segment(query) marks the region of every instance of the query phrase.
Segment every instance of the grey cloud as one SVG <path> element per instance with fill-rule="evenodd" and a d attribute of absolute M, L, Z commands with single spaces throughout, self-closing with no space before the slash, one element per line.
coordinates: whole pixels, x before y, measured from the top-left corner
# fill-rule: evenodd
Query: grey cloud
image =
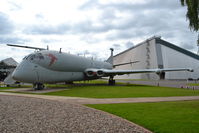
<path fill-rule="evenodd" d="M 171 21 L 170 18 L 176 18 L 175 14 L 169 13 L 171 12 L 167 10 L 163 10 L 163 9 L 172 8 L 173 9 L 177 7 L 172 1 L 163 2 L 163 4 L 161 0 L 161 7 L 156 5 L 160 4 L 160 2 L 156 0 L 150 1 L 143 4 L 135 4 L 120 2 L 122 3 L 112 3 L 104 5 L 97 1 L 93 2 L 92 0 L 87 2 L 87 3 L 83 5 L 84 9 L 86 9 L 86 7 L 92 8 L 104 9 L 101 11 L 103 11 L 100 17 L 98 18 L 101 25 L 100 27 L 94 27 L 93 28 L 91 20 L 89 23 L 80 24 L 79 30 L 80 28 L 82 32 L 91 32 L 95 33 L 112 31 L 114 30 L 115 32 L 110 34 L 105 38 L 109 40 L 122 39 L 129 39 L 133 37 L 140 36 L 146 36 L 146 35 L 150 36 L 152 35 L 161 33 L 161 32 L 166 30 L 167 31 L 172 28 L 171 25 L 176 22 L 175 21 Z M 119 10 L 120 13 L 124 13 L 129 15 L 129 17 L 124 16 L 117 17 L 116 15 Z M 138 7 L 142 9 L 142 11 L 137 11 Z M 144 12 L 147 10 L 148 13 Z M 162 9 L 160 11 L 160 8 L 164 8 Z M 80 26 L 84 25 L 84 27 Z"/>
<path fill-rule="evenodd" d="M 122 20 L 118 21 L 119 25 L 120 23 L 119 29 L 118 27 L 114 28 L 118 30 L 113 34 L 106 37 L 110 40 L 119 39 L 130 39 L 133 37 L 140 37 L 156 35 L 162 35 L 166 34 L 167 37 L 171 36 L 175 36 L 175 31 L 179 31 L 178 32 L 182 30 L 182 26 L 186 28 L 184 21 L 181 20 L 185 17 L 181 14 L 181 15 L 178 14 L 182 12 L 181 11 L 177 11 L 177 13 L 178 15 L 170 13 L 167 12 L 169 11 L 154 11 L 149 14 L 145 14 L 144 12 L 136 13 L 131 16 L 133 16 L 132 18 L 130 17 L 124 21 L 125 22 L 121 23 Z M 121 30 L 120 28 L 121 26 Z"/>
<path fill-rule="evenodd" d="M 51 25 L 35 25 L 27 27 L 24 31 L 25 33 L 30 34 L 43 34 L 47 35 L 54 34 L 64 34 L 70 30 L 70 26 L 69 26 L 65 24 L 61 24 L 59 25 L 55 25 L 57 26 Z"/>
<path fill-rule="evenodd" d="M 14 26 L 10 20 L 9 19 L 7 15 L 1 12 L 0 13 L 0 34 L 9 34 L 13 32 L 14 30 Z"/>
<path fill-rule="evenodd" d="M 122 30 L 130 29 L 134 27 L 138 28 L 141 30 L 147 30 L 149 31 L 144 31 L 144 33 L 149 32 L 147 33 L 155 34 L 158 32 L 170 27 L 174 22 L 171 21 L 171 18 L 176 19 L 177 15 L 175 17 L 176 10 L 181 9 L 180 7 L 181 7 L 179 2 L 173 2 L 173 0 L 163 1 L 155 0 L 151 0 L 144 2 L 146 3 L 138 4 L 134 4 L 130 2 L 128 3 L 122 2 L 114 3 L 102 4 L 98 1 L 96 1 L 90 0 L 82 6 L 84 10 L 85 9 L 98 8 L 98 9 L 103 11 L 103 12 L 99 19 L 99 22 L 101 22 L 103 26 L 98 28 L 98 31 L 104 32 L 112 30 L 118 30 L 119 33 Z M 132 17 L 127 18 L 125 17 L 117 17 L 114 15 L 118 12 L 123 13 L 132 14 Z M 132 37 L 127 33 L 120 33 L 122 38 L 123 37 L 127 38 Z M 103 29 L 104 30 L 99 30 L 99 29 Z M 137 10 L 140 9 L 139 11 Z M 118 22 L 116 23 L 113 22 Z"/>
<path fill-rule="evenodd" d="M 89 0 L 78 8 L 81 10 L 83 10 L 93 7 L 91 8 L 95 7 L 98 7 L 99 5 L 99 4 L 98 0 Z"/>
<path fill-rule="evenodd" d="M 87 42 L 88 44 L 92 44 L 95 43 L 100 42 L 100 39 L 97 38 L 92 35 L 94 34 L 83 34 L 83 37 L 82 35 L 80 39 Z"/>
<path fill-rule="evenodd" d="M 86 10 L 88 9 L 92 11 L 92 8 L 95 8 L 101 11 L 98 18 L 97 23 L 89 18 L 83 21 L 77 23 L 69 24 L 67 23 L 54 26 L 48 25 L 49 24 L 43 25 L 34 25 L 25 30 L 26 33 L 31 34 L 43 34 L 47 35 L 54 34 L 81 34 L 81 39 L 89 43 L 94 43 L 99 41 L 99 39 L 95 38 L 94 35 L 104 33 L 109 33 L 103 38 L 105 39 L 113 41 L 121 39 L 133 39 L 139 37 L 144 39 L 150 36 L 157 35 L 161 35 L 168 39 L 171 38 L 182 38 L 186 41 L 186 38 L 183 38 L 187 34 L 188 30 L 181 30 L 187 28 L 185 21 L 185 15 L 184 8 L 180 5 L 179 1 L 167 0 L 168 1 L 152 0 L 148 0 L 141 4 L 137 4 L 121 2 L 115 3 L 103 4 L 96 0 L 90 0 L 79 8 L 81 10 Z M 43 19 L 43 15 L 37 13 L 36 18 Z"/>
<path fill-rule="evenodd" d="M 7 2 L 11 5 L 11 9 L 12 11 L 21 10 L 22 8 L 20 5 L 14 2 L 9 1 Z"/>
<path fill-rule="evenodd" d="M 129 40 L 126 44 L 125 42 L 125 45 L 127 49 L 134 46 L 134 43 L 130 41 Z"/>
<path fill-rule="evenodd" d="M 184 49 L 191 50 L 195 49 L 196 47 L 196 45 L 186 43 L 182 43 L 181 45 Z"/>
<path fill-rule="evenodd" d="M 85 50 L 81 52 L 78 52 L 78 55 L 84 55 L 87 56 L 85 55 L 89 56 L 93 54 L 87 50 Z"/>
<path fill-rule="evenodd" d="M 111 2 L 107 4 L 103 4 L 98 0 L 92 1 L 94 0 L 90 0 L 84 4 L 79 8 L 82 9 L 88 9 L 88 10 L 92 8 L 107 9 L 107 8 L 114 9 L 122 11 L 127 10 L 132 11 L 130 10 L 136 11 L 146 9 L 151 9 L 149 10 L 159 9 L 163 10 L 164 9 L 175 9 L 180 7 L 180 1 L 175 1 L 175 5 L 173 0 L 159 1 L 161 0 L 148 0 L 142 3 L 135 3 L 128 1 L 130 2 L 125 2 L 121 1 L 116 3 L 113 3 Z"/>
<path fill-rule="evenodd" d="M 86 21 L 84 21 L 74 24 L 73 27 L 73 33 L 98 33 L 107 32 L 110 28 L 109 26 L 111 25 L 105 25 L 101 23 L 100 25 L 95 25 L 95 23 L 89 20 Z"/>
<path fill-rule="evenodd" d="M 37 14 L 34 16 L 38 19 L 43 19 L 45 17 L 41 14 Z"/>
<path fill-rule="evenodd" d="M 111 41 L 123 39 L 132 39 L 138 37 L 143 37 L 143 38 L 148 35 L 148 34 L 153 35 L 153 33 L 149 33 L 149 31 L 145 29 L 139 28 L 141 29 L 134 28 L 130 28 L 132 29 L 118 31 L 114 33 L 111 33 L 108 35 L 106 37 L 107 40 L 111 40 Z"/>
<path fill-rule="evenodd" d="M 125 39 L 129 39 L 136 36 L 137 35 L 132 32 L 130 32 L 126 30 L 127 31 L 119 31 L 115 33 L 109 34 L 106 38 L 106 39 L 114 41 L 113 40 Z"/>
<path fill-rule="evenodd" d="M 120 50 L 122 46 L 119 44 L 114 44 L 113 43 L 112 48 L 114 48 L 114 50 Z"/>
<path fill-rule="evenodd" d="M 62 41 L 57 39 L 52 39 L 48 38 L 50 39 L 44 38 L 46 39 L 41 39 L 41 42 L 44 43 L 48 44 L 49 43 L 60 43 Z"/>
<path fill-rule="evenodd" d="M 125 17 L 119 16 L 121 17 L 116 16 L 117 12 L 114 10 L 107 9 L 103 11 L 101 15 L 98 19 L 97 24 L 89 19 L 85 21 L 81 21 L 77 23 L 71 24 L 62 24 L 54 26 L 46 25 L 40 25 L 32 26 L 29 30 L 28 28 L 27 33 L 32 34 L 64 34 L 68 33 L 73 34 L 84 34 L 93 33 L 97 34 L 100 33 L 104 33 L 112 30 L 116 30 L 119 32 L 126 30 L 131 29 L 135 27 L 141 29 L 147 30 L 154 29 L 155 26 L 157 30 L 161 30 L 163 28 L 168 27 L 168 22 L 164 20 L 168 18 L 168 17 L 165 18 L 166 14 L 162 19 L 163 14 L 168 12 L 164 11 L 166 12 L 153 12 L 155 13 L 149 15 L 142 13 L 137 13 L 132 14 L 132 17 Z M 133 35 L 128 35 L 128 33 L 120 33 L 122 37 L 128 38 L 132 36 Z M 36 16 L 40 18 L 43 16 Z M 150 29 L 145 29 L 148 28 Z"/>
<path fill-rule="evenodd" d="M 36 25 L 28 26 L 24 31 L 25 33 L 30 34 L 44 34 L 48 35 L 53 34 L 65 34 L 69 33 L 72 34 L 79 34 L 92 33 L 96 33 L 107 32 L 105 31 L 109 30 L 108 25 L 94 25 L 96 24 L 89 20 L 85 21 L 82 21 L 78 23 L 71 24 L 67 24 L 51 25 Z"/>
<path fill-rule="evenodd" d="M 19 37 L 16 37 L 12 35 L 12 36 L 9 37 L 5 36 L 0 36 L 0 43 L 3 44 L 11 43 L 12 44 L 22 44 L 29 41 L 28 39 L 24 39 Z"/>

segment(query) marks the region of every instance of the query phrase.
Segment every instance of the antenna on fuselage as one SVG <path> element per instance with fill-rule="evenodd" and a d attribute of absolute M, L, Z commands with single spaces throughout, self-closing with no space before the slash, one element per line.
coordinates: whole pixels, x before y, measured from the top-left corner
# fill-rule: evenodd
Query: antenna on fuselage
<path fill-rule="evenodd" d="M 47 50 L 49 50 L 49 46 L 47 44 Z"/>
<path fill-rule="evenodd" d="M 61 49 L 62 49 L 61 47 L 59 53 L 61 53 Z"/>

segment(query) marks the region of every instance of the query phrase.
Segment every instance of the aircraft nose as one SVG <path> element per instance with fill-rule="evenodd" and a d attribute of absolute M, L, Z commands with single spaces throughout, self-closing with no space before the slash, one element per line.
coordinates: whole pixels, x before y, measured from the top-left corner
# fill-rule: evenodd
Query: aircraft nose
<path fill-rule="evenodd" d="M 38 80 L 36 73 L 36 71 L 34 69 L 33 64 L 23 61 L 25 62 L 23 62 L 17 66 L 17 67 L 12 74 L 12 78 L 15 80 L 28 83 L 32 83 L 36 82 L 37 78 Z"/>
<path fill-rule="evenodd" d="M 13 73 L 12 74 L 12 78 L 15 80 L 20 81 L 20 80 L 22 76 L 19 71 L 18 69 L 15 69 Z"/>

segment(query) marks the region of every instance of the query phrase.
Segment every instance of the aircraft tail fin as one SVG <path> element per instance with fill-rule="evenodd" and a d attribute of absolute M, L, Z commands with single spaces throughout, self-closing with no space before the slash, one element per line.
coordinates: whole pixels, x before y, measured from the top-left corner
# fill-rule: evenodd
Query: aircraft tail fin
<path fill-rule="evenodd" d="M 111 56 L 105 61 L 113 65 L 113 53 L 114 49 L 112 48 L 110 48 L 111 52 Z"/>

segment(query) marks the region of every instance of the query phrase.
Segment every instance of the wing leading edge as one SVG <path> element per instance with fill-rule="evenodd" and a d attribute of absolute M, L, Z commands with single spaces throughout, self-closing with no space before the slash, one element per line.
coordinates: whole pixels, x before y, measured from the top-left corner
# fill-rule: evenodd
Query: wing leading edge
<path fill-rule="evenodd" d="M 193 72 L 193 69 L 189 68 L 169 68 L 165 69 L 145 69 L 129 70 L 117 70 L 101 69 L 86 69 L 85 73 L 88 75 L 96 74 L 98 77 L 109 76 L 121 75 L 126 74 L 141 73 L 156 73 L 158 74 L 164 72 L 180 71 L 186 71 Z"/>
<path fill-rule="evenodd" d="M 144 69 L 130 70 L 105 70 L 103 71 L 104 73 L 110 75 L 108 74 L 113 75 L 121 75 L 126 74 L 141 73 L 160 73 L 164 72 L 179 71 L 188 71 L 193 72 L 193 69 L 181 68 L 177 68 L 171 69 L 173 68 L 170 68 L 166 69 Z"/>

